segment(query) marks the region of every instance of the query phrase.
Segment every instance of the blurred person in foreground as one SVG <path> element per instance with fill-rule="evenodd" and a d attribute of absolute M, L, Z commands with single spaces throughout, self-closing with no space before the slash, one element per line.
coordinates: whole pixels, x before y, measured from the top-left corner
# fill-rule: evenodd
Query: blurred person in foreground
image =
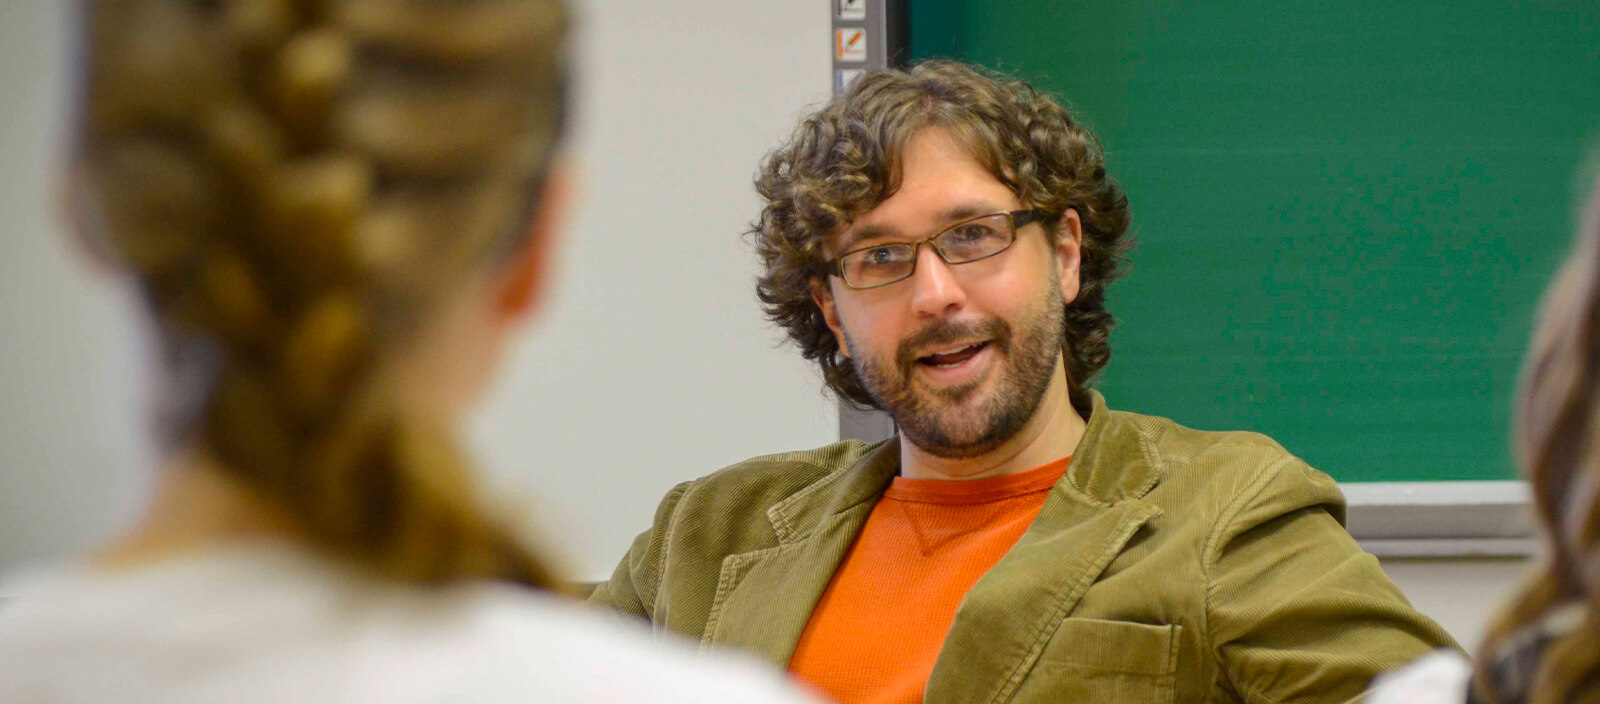
<path fill-rule="evenodd" d="M 653 644 L 649 636 L 556 599 L 556 576 L 503 519 L 485 508 L 454 436 L 513 331 L 540 306 L 551 245 L 569 197 L 569 177 L 556 155 L 564 108 L 567 13 L 558 0 L 93 0 L 81 6 L 83 81 L 73 169 L 76 228 L 127 274 L 148 311 L 163 363 L 161 429 L 168 453 L 149 514 L 137 528 L 75 565 L 20 578 L 0 615 L 0 698 L 8 702 L 265 702 L 796 701 L 771 671 L 699 660 L 685 647 Z"/>
<path fill-rule="evenodd" d="M 1600 173 L 1598 169 L 1572 252 L 1547 292 L 1525 365 L 1515 424 L 1518 460 L 1530 484 L 1535 518 L 1542 538 L 1542 563 L 1491 624 L 1474 666 L 1452 652 L 1432 656 L 1382 680 L 1375 704 L 1600 704 Z"/>
<path fill-rule="evenodd" d="M 1359 697 L 1375 675 L 1453 642 L 1413 607 L 1341 525 L 1345 505 L 1334 481 L 1259 433 L 1197 431 L 1160 418 L 1111 409 L 1091 383 L 1110 356 L 1107 292 L 1128 246 L 1129 206 L 1093 133 L 1054 99 L 1018 81 L 950 61 L 865 75 L 802 123 L 761 167 L 756 186 L 766 203 L 753 232 L 764 267 L 757 291 L 767 310 L 845 401 L 888 411 L 899 435 L 872 445 L 851 441 L 754 459 L 675 488 L 595 600 L 674 632 L 755 652 L 845 702 L 1343 702 Z"/>

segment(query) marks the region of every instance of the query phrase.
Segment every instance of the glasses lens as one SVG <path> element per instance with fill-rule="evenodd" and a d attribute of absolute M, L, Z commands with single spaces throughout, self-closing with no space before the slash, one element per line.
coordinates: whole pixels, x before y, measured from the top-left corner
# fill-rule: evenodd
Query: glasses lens
<path fill-rule="evenodd" d="M 933 242 L 947 262 L 954 264 L 973 261 L 994 255 L 1010 246 L 1014 237 L 1009 218 L 1002 213 L 962 223 L 938 235 Z"/>
<path fill-rule="evenodd" d="M 913 270 L 915 258 L 915 246 L 908 244 L 888 244 L 850 253 L 841 259 L 842 273 L 847 283 L 854 287 L 865 288 L 887 284 L 905 278 Z"/>

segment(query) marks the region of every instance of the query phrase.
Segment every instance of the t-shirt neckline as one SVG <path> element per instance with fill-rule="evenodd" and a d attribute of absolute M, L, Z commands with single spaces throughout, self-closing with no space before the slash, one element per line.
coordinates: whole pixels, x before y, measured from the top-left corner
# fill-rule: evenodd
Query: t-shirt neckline
<path fill-rule="evenodd" d="M 1069 456 L 1026 471 L 967 481 L 911 478 L 896 475 L 883 497 L 887 499 L 924 503 L 955 504 L 974 504 L 989 503 L 1023 495 L 1046 491 L 1053 487 L 1065 473 L 1071 460 Z"/>

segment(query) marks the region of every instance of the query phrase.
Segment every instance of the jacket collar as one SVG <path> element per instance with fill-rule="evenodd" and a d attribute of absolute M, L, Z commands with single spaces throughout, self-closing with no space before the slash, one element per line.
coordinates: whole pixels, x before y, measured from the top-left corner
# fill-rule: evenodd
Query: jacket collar
<path fill-rule="evenodd" d="M 1077 500 L 1103 506 L 1145 496 L 1162 478 L 1161 463 L 1149 430 L 1140 427 L 1140 416 L 1109 410 L 1101 393 L 1091 390 L 1092 411 L 1068 469 L 1056 490 L 1074 494 Z M 899 439 L 898 435 L 870 446 L 855 462 L 838 470 L 771 507 L 766 514 L 782 544 L 803 538 L 826 518 L 861 505 L 873 505 L 899 471 Z"/>
<path fill-rule="evenodd" d="M 870 446 L 855 460 L 768 508 L 767 515 L 781 544 L 790 543 L 805 537 L 828 517 L 849 511 L 863 505 L 870 507 L 878 500 L 898 473 L 900 461 L 898 436 L 893 436 Z"/>
<path fill-rule="evenodd" d="M 1143 497 L 1159 483 L 1163 475 L 1161 458 L 1156 450 L 1154 428 L 1146 427 L 1142 416 L 1110 410 L 1100 392 L 1090 391 L 1093 409 L 1083 436 L 1076 449 L 1063 482 L 1088 500 L 1103 505 L 1115 504 L 1125 500 Z"/>
<path fill-rule="evenodd" d="M 1092 415 L 1066 476 L 1057 484 L 1035 522 L 1013 548 L 973 588 L 958 614 L 929 684 L 927 701 L 1004 698 L 1033 664 L 1048 637 L 1132 536 L 1161 510 L 1138 500 L 1160 481 L 1159 462 L 1135 415 L 1111 412 L 1096 392 Z M 774 547 L 725 557 L 702 639 L 704 645 L 731 645 L 750 651 L 781 667 L 786 666 L 816 604 L 900 464 L 897 437 L 868 447 L 852 462 L 771 507 L 766 513 L 780 542 Z M 1033 634 L 1018 652 L 998 650 L 983 643 L 1005 634 Z"/>

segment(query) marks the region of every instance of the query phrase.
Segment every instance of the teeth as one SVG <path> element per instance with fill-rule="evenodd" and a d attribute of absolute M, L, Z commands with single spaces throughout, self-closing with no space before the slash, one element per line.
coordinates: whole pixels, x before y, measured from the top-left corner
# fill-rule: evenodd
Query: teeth
<path fill-rule="evenodd" d="M 948 350 L 931 352 L 928 356 L 945 355 L 959 353 L 977 347 L 983 343 L 973 343 L 962 347 L 959 347 Z"/>

